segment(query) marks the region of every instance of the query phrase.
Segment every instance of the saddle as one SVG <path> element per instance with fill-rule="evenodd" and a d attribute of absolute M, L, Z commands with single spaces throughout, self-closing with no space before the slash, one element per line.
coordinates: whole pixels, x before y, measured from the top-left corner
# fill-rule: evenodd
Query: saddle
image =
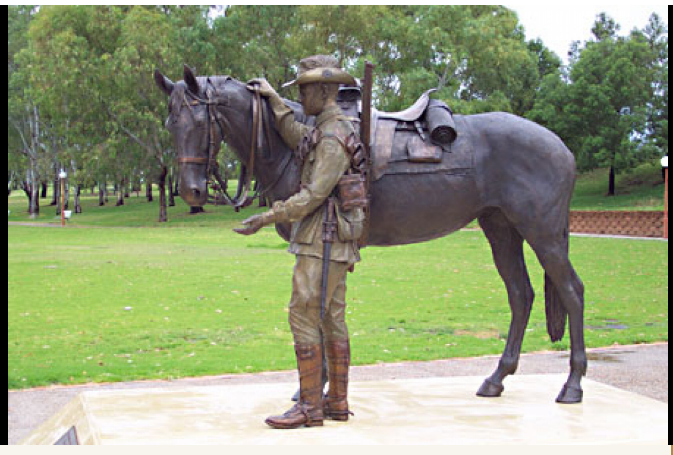
<path fill-rule="evenodd" d="M 450 108 L 442 101 L 431 99 L 429 95 L 437 89 L 430 89 L 422 94 L 414 104 L 405 110 L 394 112 L 383 112 L 372 108 L 371 129 L 372 181 L 376 181 L 387 174 L 403 174 L 450 173 L 460 173 L 473 168 L 471 148 L 466 139 L 459 138 L 456 120 Z M 359 121 L 361 112 L 360 105 L 361 93 L 359 87 L 344 87 L 340 89 L 337 101 L 344 113 L 354 121 Z M 452 159 L 445 159 L 446 154 L 453 154 Z"/>

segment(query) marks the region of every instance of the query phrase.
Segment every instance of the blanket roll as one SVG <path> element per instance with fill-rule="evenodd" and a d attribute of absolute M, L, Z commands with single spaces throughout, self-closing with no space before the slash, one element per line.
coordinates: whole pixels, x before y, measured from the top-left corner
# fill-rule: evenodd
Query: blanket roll
<path fill-rule="evenodd" d="M 450 108 L 442 101 L 431 99 L 429 103 L 425 114 L 425 118 L 431 139 L 434 143 L 442 145 L 448 145 L 455 141 L 457 137 L 457 132 Z"/>

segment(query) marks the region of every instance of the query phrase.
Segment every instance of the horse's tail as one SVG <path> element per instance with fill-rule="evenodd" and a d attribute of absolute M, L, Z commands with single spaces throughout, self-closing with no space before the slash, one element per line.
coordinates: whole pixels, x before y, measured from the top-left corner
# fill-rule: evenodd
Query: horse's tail
<path fill-rule="evenodd" d="M 552 342 L 560 341 L 563 338 L 567 319 L 567 311 L 563 304 L 559 291 L 549 275 L 545 271 L 545 309 L 547 324 L 547 330 Z M 565 251 L 567 255 L 569 251 L 569 212 L 565 217 L 565 228 L 563 232 Z"/>
<path fill-rule="evenodd" d="M 547 330 L 550 336 L 552 342 L 560 341 L 563 337 L 565 329 L 567 317 L 567 312 L 561 301 L 560 296 L 556 287 L 547 273 L 545 273 L 545 308 L 547 324 Z"/>

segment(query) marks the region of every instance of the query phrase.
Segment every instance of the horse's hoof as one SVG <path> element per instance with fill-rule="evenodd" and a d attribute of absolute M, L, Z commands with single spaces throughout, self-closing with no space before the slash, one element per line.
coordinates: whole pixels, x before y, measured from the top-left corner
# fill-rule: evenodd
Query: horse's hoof
<path fill-rule="evenodd" d="M 581 388 L 564 385 L 564 386 L 556 399 L 556 402 L 565 404 L 569 404 L 578 403 L 582 402 L 583 392 Z"/>
<path fill-rule="evenodd" d="M 486 379 L 478 390 L 477 395 L 483 397 L 500 397 L 505 387 L 501 384 L 497 384 L 488 379 Z"/>

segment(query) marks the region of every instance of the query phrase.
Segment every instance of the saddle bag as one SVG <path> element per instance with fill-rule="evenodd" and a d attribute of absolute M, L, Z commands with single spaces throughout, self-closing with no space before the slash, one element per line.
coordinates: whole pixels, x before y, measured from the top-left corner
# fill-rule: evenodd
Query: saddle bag
<path fill-rule="evenodd" d="M 345 150 L 351 164 L 345 175 L 341 177 L 337 185 L 340 206 L 343 211 L 348 211 L 358 207 L 363 208 L 367 206 L 368 202 L 366 184 L 366 168 L 367 164 L 366 151 L 362 143 L 356 133 L 351 133 L 344 142 Z"/>
<path fill-rule="evenodd" d="M 442 148 L 429 143 L 429 141 L 424 141 L 419 135 L 411 135 L 407 141 L 406 145 L 407 151 L 408 161 L 414 163 L 440 163 L 442 160 Z"/>

